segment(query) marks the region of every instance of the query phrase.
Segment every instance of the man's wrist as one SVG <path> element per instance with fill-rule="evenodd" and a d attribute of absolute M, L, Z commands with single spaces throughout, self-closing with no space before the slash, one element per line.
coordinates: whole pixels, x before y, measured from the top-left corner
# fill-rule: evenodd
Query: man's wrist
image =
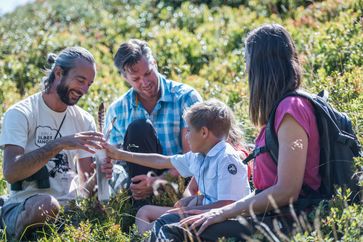
<path fill-rule="evenodd" d="M 56 139 L 52 141 L 47 144 L 49 148 L 50 151 L 56 153 L 54 154 L 58 154 L 61 150 L 62 151 L 64 147 L 63 148 L 63 144 L 60 141 L 60 139 Z"/>

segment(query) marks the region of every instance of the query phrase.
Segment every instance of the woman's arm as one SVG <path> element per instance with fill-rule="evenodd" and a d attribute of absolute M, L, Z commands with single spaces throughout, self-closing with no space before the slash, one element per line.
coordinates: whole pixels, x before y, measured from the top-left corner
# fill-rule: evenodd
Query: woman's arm
<path fill-rule="evenodd" d="M 302 186 L 307 156 L 308 140 L 306 132 L 290 115 L 285 115 L 278 132 L 279 150 L 279 157 L 277 171 L 277 175 L 278 179 L 276 184 L 256 195 L 256 196 L 245 198 L 216 210 L 212 210 L 207 213 L 194 216 L 185 219 L 180 222 L 183 224 L 192 224 L 192 227 L 196 227 L 202 225 L 198 233 L 202 231 L 211 224 L 223 221 L 230 218 L 233 218 L 239 215 L 249 216 L 251 208 L 256 215 L 272 209 L 274 209 L 270 200 L 272 197 L 277 206 L 280 207 L 287 205 L 291 201 L 295 201 L 298 197 Z"/>
<path fill-rule="evenodd" d="M 188 206 L 179 207 L 175 207 L 167 211 L 169 213 L 183 213 L 187 214 L 189 213 L 193 214 L 194 211 L 202 211 L 200 210 L 208 211 L 212 209 L 219 208 L 225 206 L 234 202 L 233 200 L 220 200 L 213 203 L 206 205 L 195 205 L 194 202 L 196 201 L 192 201 L 190 202 L 194 204 L 188 204 Z M 197 196 L 201 196 L 201 200 L 202 199 L 204 198 L 200 195 L 195 195 Z"/>
<path fill-rule="evenodd" d="M 173 168 L 170 157 L 154 153 L 136 153 L 122 150 L 115 147 L 107 143 L 104 143 L 103 146 L 106 150 L 107 154 L 108 157 L 115 160 L 122 160 L 126 161 L 140 165 L 157 169 L 168 169 Z"/>

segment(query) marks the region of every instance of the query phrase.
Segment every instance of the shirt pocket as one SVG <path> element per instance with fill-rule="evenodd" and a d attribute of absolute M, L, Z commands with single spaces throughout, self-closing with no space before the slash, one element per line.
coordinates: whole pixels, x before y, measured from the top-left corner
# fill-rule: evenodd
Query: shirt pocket
<path fill-rule="evenodd" d="M 214 180 L 217 179 L 218 169 L 217 165 L 215 164 L 212 165 L 208 164 L 207 167 L 207 169 L 205 173 L 205 177 L 210 180 Z"/>

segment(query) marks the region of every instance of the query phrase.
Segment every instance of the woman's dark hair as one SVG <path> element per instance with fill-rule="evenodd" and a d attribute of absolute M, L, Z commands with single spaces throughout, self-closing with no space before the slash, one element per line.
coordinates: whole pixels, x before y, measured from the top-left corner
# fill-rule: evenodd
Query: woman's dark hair
<path fill-rule="evenodd" d="M 95 61 L 93 55 L 89 51 L 84 48 L 80 47 L 68 47 L 60 52 L 59 55 L 52 53 L 48 54 L 47 58 L 47 62 L 51 65 L 51 68 L 46 70 L 46 75 L 43 79 L 43 88 L 45 92 L 49 92 L 51 86 L 54 81 L 55 77 L 54 71 L 56 66 L 59 66 L 63 71 L 63 75 L 66 76 L 70 70 L 76 66 L 78 60 L 81 59 L 85 60 L 94 65 Z"/>
<path fill-rule="evenodd" d="M 277 100 L 288 92 L 295 90 L 300 87 L 301 79 L 301 69 L 296 50 L 295 45 L 290 35 L 281 25 L 275 24 L 266 24 L 250 32 L 246 40 L 246 62 L 250 94 L 250 99 L 249 110 L 252 122 L 256 125 L 266 125 L 268 117 Z"/>

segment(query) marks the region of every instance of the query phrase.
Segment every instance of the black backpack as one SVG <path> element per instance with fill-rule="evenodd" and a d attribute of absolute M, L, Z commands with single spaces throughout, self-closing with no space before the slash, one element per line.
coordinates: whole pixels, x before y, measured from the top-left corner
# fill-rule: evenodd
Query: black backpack
<path fill-rule="evenodd" d="M 361 196 L 361 187 L 358 185 L 359 181 L 359 176 L 354 173 L 353 157 L 362 157 L 361 151 L 361 147 L 353 130 L 351 122 L 346 114 L 338 111 L 329 105 L 327 101 L 328 95 L 327 91 L 322 91 L 317 95 L 313 95 L 303 91 L 298 90 L 286 94 L 276 103 L 270 115 L 266 128 L 266 146 L 262 147 L 258 147 L 243 161 L 246 163 L 260 154 L 268 151 L 276 165 L 278 160 L 278 142 L 277 135 L 274 129 L 275 112 L 280 102 L 285 98 L 289 96 L 299 96 L 308 99 L 313 105 L 316 117 L 320 138 L 320 165 L 319 172 L 321 176 L 321 185 L 317 193 L 305 184 L 303 184 L 302 190 L 306 198 L 312 197 L 316 200 L 326 200 L 331 198 L 336 192 L 336 187 L 341 187 L 344 189 L 349 188 L 351 192 L 350 198 L 351 202 L 360 202 Z"/>

